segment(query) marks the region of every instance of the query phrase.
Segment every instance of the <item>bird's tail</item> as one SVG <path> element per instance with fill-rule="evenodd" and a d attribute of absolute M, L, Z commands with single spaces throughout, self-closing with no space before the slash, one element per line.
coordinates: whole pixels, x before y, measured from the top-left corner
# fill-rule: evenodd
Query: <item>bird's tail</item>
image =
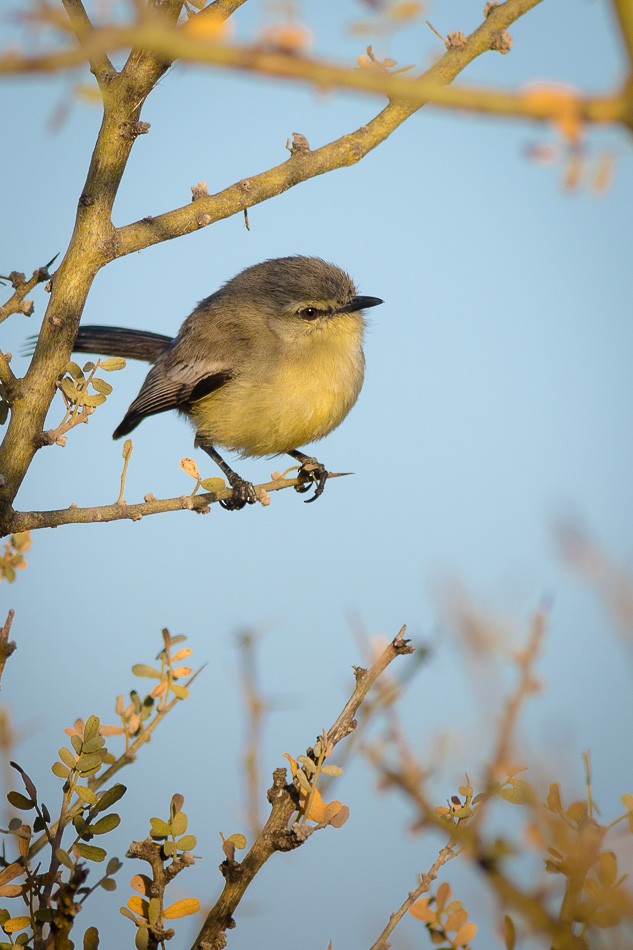
<path fill-rule="evenodd" d="M 109 356 L 117 356 L 154 363 L 168 347 L 173 340 L 168 336 L 148 331 L 135 330 L 108 326 L 87 325 L 79 328 L 73 351 L 80 353 L 96 353 Z"/>

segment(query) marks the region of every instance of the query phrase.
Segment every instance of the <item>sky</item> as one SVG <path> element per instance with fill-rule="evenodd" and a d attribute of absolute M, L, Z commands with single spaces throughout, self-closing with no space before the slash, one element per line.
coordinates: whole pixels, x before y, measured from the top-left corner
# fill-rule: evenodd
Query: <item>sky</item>
<path fill-rule="evenodd" d="M 562 779 L 567 799 L 583 795 L 582 751 L 591 749 L 594 795 L 606 820 L 621 813 L 620 794 L 633 789 L 630 729 L 631 653 L 605 603 L 560 560 L 555 527 L 561 518 L 580 524 L 614 561 L 629 570 L 633 553 L 630 493 L 633 479 L 630 282 L 633 159 L 625 132 L 605 128 L 587 133 L 584 179 L 574 191 L 563 188 L 564 166 L 533 161 L 535 145 L 562 149 L 554 129 L 423 109 L 355 167 L 323 175 L 249 211 L 249 232 L 241 215 L 115 262 L 96 277 L 83 320 L 174 333 L 197 302 L 250 263 L 290 254 L 318 255 L 347 269 L 362 292 L 386 301 L 367 313 L 366 380 L 359 402 L 344 423 L 314 450 L 330 469 L 355 473 L 332 483 L 313 506 L 291 491 L 275 493 L 270 506 L 198 516 L 190 513 L 34 532 L 27 569 L 1 588 L 1 619 L 12 606 L 17 650 L 5 672 L 1 697 L 22 740 L 12 754 L 33 778 L 52 812 L 60 786 L 49 770 L 70 723 L 93 713 L 113 722 L 115 695 L 148 685 L 129 672 L 135 662 L 153 662 L 163 626 L 185 635 L 203 674 L 121 780 L 129 786 L 111 852 L 122 856 L 129 842 L 147 835 L 149 816 L 166 816 L 171 794 L 182 792 L 201 860 L 174 891 L 210 902 L 219 892 L 220 835 L 244 830 L 243 711 L 236 636 L 246 628 L 258 633 L 259 680 L 271 707 L 260 757 L 267 782 L 284 753 L 301 754 L 336 717 L 353 688 L 352 665 L 365 664 L 371 642 L 394 636 L 402 625 L 431 653 L 398 706 L 403 722 L 441 804 L 464 779 L 481 777 L 513 675 L 506 657 L 525 640 L 534 610 L 551 603 L 548 635 L 537 669 L 542 688 L 524 713 L 519 754 L 538 788 Z M 224 72 L 175 66 L 162 80 L 142 111 L 152 130 L 136 142 L 114 211 L 117 226 L 188 203 L 191 186 L 205 180 L 211 193 L 284 161 L 288 137 L 300 131 L 314 149 L 370 120 L 383 101 Z M 375 772 L 359 757 L 334 787 L 352 814 L 345 828 L 323 830 L 295 853 L 274 857 L 249 891 L 228 942 L 234 950 L 254 946 L 369 947 L 442 845 L 437 836 L 411 834 L 412 810 L 394 794 L 377 792 Z M 0 81 L 0 104 L 7 133 L 2 151 L 0 272 L 31 271 L 65 250 L 100 118 L 97 107 L 74 96 L 85 75 Z M 515 89 L 534 80 L 552 80 L 592 92 L 609 91 L 623 77 L 625 64 L 608 3 L 599 0 L 545 2 L 512 27 L 513 50 L 479 58 L 457 81 Z M 111 503 L 118 496 L 122 446 L 109 438 L 144 379 L 145 367 L 132 363 L 110 378 L 115 391 L 88 423 L 70 432 L 66 447 L 39 451 L 15 504 L 22 510 Z M 423 67 L 443 50 L 423 22 L 390 36 L 366 38 L 350 28 L 369 14 L 361 3 L 329 1 L 297 8 L 318 56 L 352 64 L 370 40 L 378 54 Z M 193 454 L 206 478 L 217 474 L 181 418 L 168 414 L 148 419 L 136 432 L 125 492 L 128 502 L 184 494 L 194 487 L 177 463 Z M 128 895 L 128 866 L 118 875 L 119 890 L 84 915 L 106 929 L 105 948 L 131 940 L 131 924 L 117 914 Z M 484 934 L 474 946 L 502 946 L 490 928 L 488 899 L 463 867 L 446 873 Z M 38 328 L 48 299 L 38 287 L 33 317 L 15 316 L 2 325 L 2 348 L 14 352 L 13 371 L 25 371 L 24 343 Z M 496 644 L 496 658 L 476 658 L 460 636 L 455 607 L 468 602 Z M 461 0 L 449 6 L 432 2 L 425 13 L 440 32 L 475 29 L 481 6 Z M 251 0 L 233 18 L 236 39 L 247 42 L 271 19 L 270 6 Z M 284 461 L 242 460 L 239 472 L 259 483 Z M 424 942 L 418 922 L 405 920 L 392 943 L 403 950 Z M 614 178 L 604 193 L 591 186 L 597 167 L 609 156 Z M 12 42 L 26 35 L 6 18 L 0 29 Z M 195 931 L 182 921 L 177 944 L 185 947 Z M 56 399 L 48 423 L 55 426 L 64 413 Z"/>

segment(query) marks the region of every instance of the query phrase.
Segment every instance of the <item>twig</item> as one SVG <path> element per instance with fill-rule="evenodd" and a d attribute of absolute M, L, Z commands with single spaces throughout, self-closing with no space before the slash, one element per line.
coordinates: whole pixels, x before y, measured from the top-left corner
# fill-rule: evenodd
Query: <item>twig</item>
<path fill-rule="evenodd" d="M 14 616 L 14 610 L 10 608 L 4 625 L 0 630 L 0 681 L 3 674 L 6 661 L 16 649 L 16 643 L 8 640 Z"/>
<path fill-rule="evenodd" d="M 68 17 L 71 28 L 77 39 L 81 48 L 85 42 L 87 37 L 94 33 L 94 28 L 86 12 L 81 0 L 61 0 Z M 92 56 L 89 61 L 91 70 L 101 88 L 107 85 L 116 75 L 116 70 L 104 50 Z"/>
<path fill-rule="evenodd" d="M 292 815 L 299 807 L 298 793 L 295 786 L 286 784 L 286 768 L 277 768 L 273 775 L 273 785 L 268 792 L 268 799 L 271 804 L 271 812 L 264 826 L 243 861 L 225 860 L 220 867 L 226 879 L 222 893 L 214 906 L 209 912 L 202 928 L 192 947 L 224 947 L 224 932 L 235 925 L 233 914 L 252 880 L 264 864 L 275 852 L 292 850 L 298 847 L 305 841 L 311 830 L 306 825 L 288 826 Z M 328 741 L 334 745 L 346 736 L 355 726 L 354 715 L 374 682 L 395 658 L 413 652 L 413 648 L 404 637 L 404 626 L 395 638 L 385 649 L 369 670 L 355 669 L 356 687 L 341 713 L 327 734 Z"/>
<path fill-rule="evenodd" d="M 233 489 L 227 488 L 216 493 L 205 493 L 192 496 L 182 496 L 161 500 L 150 497 L 145 502 L 134 504 L 121 504 L 117 502 L 109 505 L 86 507 L 71 506 L 67 508 L 47 511 L 11 512 L 5 525 L 0 526 L 0 537 L 6 534 L 23 532 L 27 530 L 56 527 L 66 524 L 109 522 L 119 520 L 126 520 L 138 521 L 147 516 L 170 511 L 190 510 L 202 513 L 208 512 L 210 505 L 230 497 Z M 300 478 L 277 478 L 256 486 L 256 493 L 269 493 L 305 484 Z M 330 473 L 328 479 L 343 477 L 344 473 Z"/>
<path fill-rule="evenodd" d="M 441 867 L 460 854 L 460 850 L 455 851 L 450 842 L 441 849 L 436 860 L 428 871 L 422 875 L 419 886 L 409 894 L 398 910 L 391 914 L 388 923 L 376 941 L 371 946 L 370 950 L 389 950 L 388 938 L 409 909 L 423 894 L 428 892 L 432 884 L 437 878 Z"/>
<path fill-rule="evenodd" d="M 240 653 L 240 674 L 247 715 L 247 735 L 243 757 L 244 769 L 244 778 L 247 802 L 246 815 L 251 834 L 255 837 L 261 830 L 263 823 L 260 812 L 260 806 L 262 782 L 259 757 L 262 744 L 262 733 L 263 717 L 267 707 L 259 686 L 256 663 L 256 635 L 251 631 L 244 631 L 238 638 L 238 646 Z"/>
<path fill-rule="evenodd" d="M 14 292 L 7 302 L 0 307 L 0 323 L 7 319 L 13 313 L 21 312 L 28 316 L 34 311 L 31 302 L 25 300 L 26 295 L 38 284 L 50 279 L 49 268 L 59 255 L 55 255 L 46 265 L 35 270 L 30 278 L 26 280 L 25 275 L 14 271 L 4 279 L 9 280 L 14 288 Z"/>

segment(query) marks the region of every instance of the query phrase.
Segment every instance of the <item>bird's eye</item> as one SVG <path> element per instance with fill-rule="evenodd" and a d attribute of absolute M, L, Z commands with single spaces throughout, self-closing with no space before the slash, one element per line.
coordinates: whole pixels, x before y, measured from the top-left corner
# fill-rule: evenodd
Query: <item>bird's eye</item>
<path fill-rule="evenodd" d="M 302 318 L 310 320 L 316 318 L 319 314 L 318 308 L 313 307 L 307 307 L 300 310 L 299 314 Z"/>

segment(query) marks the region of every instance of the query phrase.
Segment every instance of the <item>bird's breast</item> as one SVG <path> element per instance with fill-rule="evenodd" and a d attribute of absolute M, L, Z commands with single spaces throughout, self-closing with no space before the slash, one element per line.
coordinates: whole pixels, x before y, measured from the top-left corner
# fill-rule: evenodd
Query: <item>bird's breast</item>
<path fill-rule="evenodd" d="M 355 403 L 363 383 L 364 359 L 362 350 L 363 322 L 358 313 L 334 317 L 308 335 L 283 347 L 282 355 L 269 362 L 263 354 L 257 357 L 218 391 L 192 405 L 189 411 L 196 426 L 198 441 L 218 444 L 247 456 L 264 456 L 280 454 L 322 438 L 339 425 Z"/>

